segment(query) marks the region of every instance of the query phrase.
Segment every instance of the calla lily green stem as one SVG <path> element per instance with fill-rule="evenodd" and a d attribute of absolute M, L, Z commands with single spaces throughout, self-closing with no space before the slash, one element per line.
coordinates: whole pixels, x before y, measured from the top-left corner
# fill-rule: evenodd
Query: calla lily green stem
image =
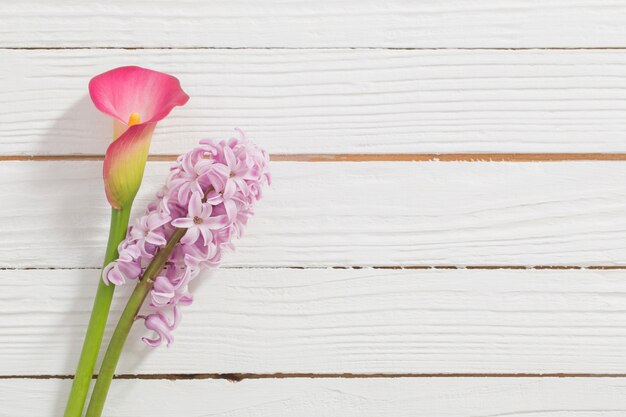
<path fill-rule="evenodd" d="M 102 412 L 108 391 L 118 362 L 124 345 L 131 328 L 144 301 L 153 286 L 154 280 L 163 269 L 173 250 L 188 229 L 179 228 L 174 231 L 167 244 L 156 255 L 146 269 L 141 279 L 138 283 L 130 297 L 117 325 L 111 339 L 98 374 L 97 380 L 87 410 L 86 417 L 100 417 Z"/>
<path fill-rule="evenodd" d="M 90 385 L 103 336 L 115 287 L 114 285 L 106 285 L 100 277 L 91 315 L 84 341 L 83 346 L 65 412 L 64 417 L 81 417 Z M 112 210 L 111 221 L 109 236 L 104 262 L 104 266 L 118 258 L 118 245 L 125 238 L 128 226 L 130 213 L 130 207 Z"/>

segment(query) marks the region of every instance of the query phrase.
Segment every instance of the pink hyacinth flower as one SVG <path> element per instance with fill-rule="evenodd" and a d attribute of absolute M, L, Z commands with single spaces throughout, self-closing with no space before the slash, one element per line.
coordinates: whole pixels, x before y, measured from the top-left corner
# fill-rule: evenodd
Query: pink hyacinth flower
<path fill-rule="evenodd" d="M 114 69 L 94 77 L 89 84 L 89 93 L 94 104 L 100 111 L 114 118 L 114 141 L 106 151 L 103 173 L 107 198 L 113 208 L 120 209 L 131 204 L 138 190 L 142 179 L 152 135 L 156 124 L 170 113 L 175 106 L 183 106 L 190 98 L 181 88 L 178 79 L 170 75 L 135 66 L 128 66 Z"/>
<path fill-rule="evenodd" d="M 104 282 L 122 285 L 140 275 L 177 229 L 185 229 L 185 233 L 171 253 L 163 270 L 155 277 L 150 293 L 149 308 L 155 311 L 138 317 L 144 319 L 146 328 L 156 333 L 155 337 L 142 339 L 151 346 L 156 346 L 165 341 L 168 345 L 173 341 L 172 332 L 180 320 L 179 306 L 191 304 L 193 298 L 188 284 L 204 269 L 219 266 L 223 252 L 233 248 L 232 239 L 241 236 L 244 227 L 253 213 L 253 206 L 260 198 L 262 189 L 270 184 L 269 157 L 266 152 L 249 141 L 242 132 L 238 130 L 239 136 L 226 141 L 203 140 L 198 147 L 179 157 L 171 169 L 166 183 L 142 217 L 136 220 L 120 247 L 118 259 L 107 266 L 103 276 Z M 173 309 L 173 322 L 167 318 Z"/>

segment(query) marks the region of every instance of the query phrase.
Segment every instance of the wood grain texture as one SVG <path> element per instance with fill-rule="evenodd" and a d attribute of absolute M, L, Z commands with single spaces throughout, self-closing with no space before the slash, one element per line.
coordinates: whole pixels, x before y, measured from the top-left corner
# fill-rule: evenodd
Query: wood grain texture
<path fill-rule="evenodd" d="M 177 109 L 157 127 L 152 147 L 152 154 L 177 154 L 193 145 L 201 137 L 231 135 L 235 126 L 243 127 L 274 154 L 346 153 L 367 154 L 511 152 L 534 153 L 626 152 L 623 133 L 626 129 L 626 54 L 620 50 L 523 51 L 411 50 L 0 50 L 0 98 L 7 104 L 0 113 L 0 155 L 32 155 L 103 154 L 110 141 L 111 121 L 96 111 L 86 94 L 89 77 L 102 71 L 125 64 L 137 64 L 177 74 L 192 99 L 185 107 Z"/>
<path fill-rule="evenodd" d="M 326 163 L 273 162 L 274 183 L 261 202 L 244 238 L 237 242 L 238 252 L 226 255 L 225 266 L 314 266 L 553 265 L 626 265 L 626 165 L 620 162 L 505 163 L 424 163 L 412 162 Z M 36 267 L 100 267 L 109 223 L 109 210 L 103 195 L 100 162 L 52 162 L 4 162 L 0 164 L 0 195 L 4 196 L 0 210 L 0 267 L 13 268 Z M 135 205 L 135 213 L 141 211 L 164 182 L 170 164 L 166 162 L 149 162 L 143 186 Z"/>
<path fill-rule="evenodd" d="M 626 271 L 556 270 L 520 270 L 224 269 L 203 275 L 194 284 L 194 304 L 183 309 L 183 321 L 175 332 L 176 342 L 169 348 L 149 349 L 139 338 L 151 334 L 140 325 L 133 329 L 117 371 L 121 374 L 273 373 L 370 374 L 377 373 L 446 374 L 467 373 L 506 374 L 581 373 L 626 374 L 626 313 Z M 4 270 L 0 272 L 0 311 L 4 319 L 0 324 L 0 375 L 71 375 L 90 310 L 98 270 Z M 118 317 L 132 286 L 118 289 L 111 319 Z"/>
<path fill-rule="evenodd" d="M 623 24 L 626 7 L 622 2 L 582 0 L 574 2 L 559 0 L 542 1 L 524 0 L 505 2 L 496 0 L 446 1 L 422 1 L 396 0 L 381 2 L 372 0 L 360 1 L 318 1 L 294 0 L 281 2 L 250 0 L 201 2 L 197 1 L 149 1 L 131 2 L 116 0 L 101 4 L 78 2 L 48 2 L 41 0 L 29 0 L 17 2 L 3 2 L 0 6 L 0 47 L 299 47 L 592 47 L 623 46 L 626 33 Z"/>
<path fill-rule="evenodd" d="M 197 417 L 215 416 L 228 417 L 271 416 L 328 417 L 332 416 L 353 417 L 453 417 L 461 416 L 488 417 L 494 416 L 617 417 L 626 414 L 626 381 L 622 379 L 495 379 L 474 378 L 454 379 L 420 379 L 359 380 L 261 380 L 236 383 L 221 381 L 114 381 L 104 415 L 108 417 L 134 417 L 138 416 L 167 417 L 174 416 Z M 69 381 L 49 380 L 0 381 L 0 398 L 3 404 L 0 417 L 57 416 L 63 411 L 60 398 L 64 398 L 69 389 Z"/>

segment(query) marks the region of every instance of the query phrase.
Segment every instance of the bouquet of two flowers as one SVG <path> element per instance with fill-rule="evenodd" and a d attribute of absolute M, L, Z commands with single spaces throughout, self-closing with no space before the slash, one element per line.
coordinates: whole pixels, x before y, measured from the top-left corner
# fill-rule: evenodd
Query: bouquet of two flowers
<path fill-rule="evenodd" d="M 142 215 L 129 226 L 131 206 L 141 183 L 153 132 L 158 122 L 168 115 L 173 108 L 185 104 L 189 98 L 181 88 L 178 80 L 172 76 L 138 67 L 121 67 L 92 78 L 89 88 L 91 97 L 97 108 L 114 118 L 114 140 L 105 153 L 103 174 L 106 196 L 112 208 L 111 226 L 104 265 L 84 343 L 64 417 L 80 417 L 83 412 L 103 335 L 115 286 L 136 283 L 125 307 L 106 350 L 86 412 L 88 417 L 101 416 L 108 390 L 126 339 L 134 323 L 140 320 L 151 333 L 142 340 L 153 348 L 164 342 L 168 345 L 173 341 L 172 332 L 180 322 L 180 308 L 193 302 L 188 284 L 204 269 L 219 266 L 224 250 L 233 249 L 232 240 L 241 237 L 244 228 L 253 212 L 253 204 L 261 198 L 263 189 L 270 183 L 268 154 L 248 140 L 241 130 L 237 130 L 237 136 L 226 140 L 202 139 L 197 147 L 179 157 L 172 167 L 164 185 Z"/>

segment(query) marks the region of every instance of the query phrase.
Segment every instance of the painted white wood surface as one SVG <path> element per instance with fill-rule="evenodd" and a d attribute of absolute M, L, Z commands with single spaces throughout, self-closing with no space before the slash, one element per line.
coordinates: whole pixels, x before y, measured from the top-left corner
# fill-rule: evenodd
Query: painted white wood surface
<path fill-rule="evenodd" d="M 28 1 L 0 3 L 0 156 L 102 154 L 109 140 L 110 122 L 94 110 L 85 93 L 89 76 L 119 65 L 138 64 L 174 73 L 193 99 L 160 125 L 153 144 L 153 154 L 178 154 L 206 135 L 228 135 L 234 126 L 244 127 L 274 154 L 322 153 L 626 152 L 625 54 L 626 40 L 626 2 L 581 0 L 357 1 L 112 1 L 105 3 Z M 273 372 L 392 373 L 626 373 L 625 271 L 571 270 L 412 270 L 313 268 L 321 266 L 544 265 L 626 265 L 626 165 L 622 163 L 273 163 L 276 181 L 227 267 L 198 284 L 195 305 L 187 309 L 173 348 L 151 351 L 139 342 L 137 328 L 119 369 L 123 373 Z M 92 296 L 108 224 L 108 212 L 102 193 L 99 161 L 0 162 L 0 268 L 0 286 L 0 375 L 71 374 Z M 624 378 L 447 378 L 263 379 L 233 383 L 216 380 L 115 380 L 108 415 L 333 416 L 621 416 L 626 414 Z M 0 379 L 0 416 L 60 415 L 69 385 L 69 380 Z M 168 163 L 151 163 L 137 206 L 139 210 L 163 180 Z M 268 269 L 263 266 L 292 266 L 306 269 Z"/>
<path fill-rule="evenodd" d="M 369 266 L 424 265 L 626 265 L 626 164 L 615 162 L 523 163 L 369 162 L 365 163 L 333 162 L 318 163 L 274 162 L 272 167 L 274 182 L 261 202 L 244 238 L 239 241 L 237 253 L 226 258 L 225 266 Z M 0 230 L 0 267 L 99 267 L 102 259 L 110 215 L 102 190 L 101 161 L 16 161 L 0 163 L 0 194 L 3 198 L 0 210 L 3 226 Z M 143 186 L 135 206 L 141 212 L 164 182 L 170 162 L 150 162 L 147 167 Z"/>
<path fill-rule="evenodd" d="M 41 0 L 0 3 L 0 46 L 5 47 L 199 47 L 436 47 L 592 47 L 623 46 L 626 33 L 623 23 L 626 5 L 621 1 L 567 0 L 536 1 L 532 0 L 501 1 L 497 0 L 444 1 L 430 0 L 425 1 L 403 0 L 378 1 L 372 0 L 324 0 L 320 1 L 298 0 L 282 1 L 260 0 L 214 1 L 130 1 L 115 0 L 100 4 L 76 1 L 50 2 Z"/>
<path fill-rule="evenodd" d="M 564 379 L 542 378 L 397 378 L 393 379 L 290 379 L 248 380 L 236 383 L 221 380 L 179 381 L 151 380 L 117 380 L 113 382 L 109 401 L 103 414 L 107 417 L 134 417 L 138 416 L 167 417 L 175 416 L 196 417 L 216 416 L 227 417 L 289 417 L 328 417 L 332 416 L 353 417 L 456 417 L 461 416 L 484 417 L 502 416 L 599 417 L 622 417 L 626 412 L 626 380 L 622 378 L 586 378 Z M 64 398 L 69 389 L 69 380 L 1 380 L 0 385 L 0 397 L 4 406 L 0 409 L 0 417 L 57 416 L 63 411 L 59 398 Z"/>
<path fill-rule="evenodd" d="M 139 338 L 150 333 L 140 324 L 133 329 L 117 371 L 122 374 L 187 373 L 497 373 L 597 373 L 626 374 L 626 270 L 427 270 L 335 269 L 223 269 L 200 277 L 195 286 L 194 305 L 183 308 L 183 319 L 171 347 L 149 348 Z M 87 320 L 98 275 L 98 270 L 0 270 L 0 310 L 4 320 L 0 322 L 0 375 L 72 374 Z M 118 317 L 132 285 L 119 288 L 111 317 Z"/>
<path fill-rule="evenodd" d="M 234 126 L 246 128 L 272 153 L 400 153 L 493 152 L 626 152 L 626 54 L 621 50 L 495 50 L 276 50 L 0 50 L 0 96 L 8 105 L 0 113 L 0 155 L 102 154 L 110 142 L 111 120 L 96 111 L 86 93 L 90 76 L 120 65 L 139 64 L 176 74 L 192 98 L 185 107 L 176 109 L 157 129 L 152 146 L 152 154 L 178 154 L 192 146 L 200 137 L 230 135 Z"/>

